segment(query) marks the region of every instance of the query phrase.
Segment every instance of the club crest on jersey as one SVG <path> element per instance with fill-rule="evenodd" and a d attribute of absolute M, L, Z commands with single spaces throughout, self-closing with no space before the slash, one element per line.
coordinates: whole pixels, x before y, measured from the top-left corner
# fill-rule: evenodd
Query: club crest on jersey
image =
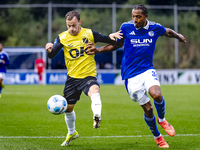
<path fill-rule="evenodd" d="M 149 36 L 153 37 L 154 36 L 154 32 L 152 31 L 150 31 L 148 32 Z"/>
<path fill-rule="evenodd" d="M 88 43 L 88 39 L 86 38 L 81 39 L 83 40 L 83 43 L 87 44 Z"/>

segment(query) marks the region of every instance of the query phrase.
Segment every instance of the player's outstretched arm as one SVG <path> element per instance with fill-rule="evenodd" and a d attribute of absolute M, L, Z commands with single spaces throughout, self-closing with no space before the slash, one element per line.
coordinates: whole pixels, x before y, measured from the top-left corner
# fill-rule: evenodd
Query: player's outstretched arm
<path fill-rule="evenodd" d="M 100 53 L 113 51 L 123 46 L 121 44 L 116 42 L 114 45 L 111 44 L 98 48 L 97 49 L 91 41 L 90 43 L 88 43 L 85 49 L 86 49 L 86 53 L 89 55 L 96 54 Z"/>
<path fill-rule="evenodd" d="M 114 45 L 110 45 L 112 44 L 108 45 L 98 48 L 97 49 L 91 41 L 90 43 L 88 43 L 85 49 L 86 49 L 86 52 L 88 55 L 97 54 L 99 53 L 112 51 L 113 48 L 114 50 Z"/>
<path fill-rule="evenodd" d="M 186 43 L 186 41 L 185 37 L 181 34 L 176 33 L 175 31 L 169 28 L 166 28 L 165 36 L 170 37 L 177 38 L 179 41 L 180 42 Z"/>
<path fill-rule="evenodd" d="M 111 45 L 113 44 L 108 45 L 98 48 L 96 48 L 92 42 L 88 43 L 85 49 L 87 54 L 89 55 L 96 54 L 100 53 L 113 51 L 123 46 L 123 41 L 124 43 L 123 37 L 123 33 L 120 32 L 122 31 L 117 31 L 119 32 L 111 33 L 109 36 L 110 39 L 115 41 L 115 44 Z M 119 41 L 117 41 L 117 39 L 122 39 Z"/>

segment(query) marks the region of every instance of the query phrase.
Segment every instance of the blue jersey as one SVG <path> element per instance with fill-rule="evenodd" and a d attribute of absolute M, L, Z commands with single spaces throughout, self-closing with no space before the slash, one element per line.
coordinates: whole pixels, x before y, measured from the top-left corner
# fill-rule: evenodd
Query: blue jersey
<path fill-rule="evenodd" d="M 149 69 L 154 69 L 153 62 L 153 55 L 155 48 L 156 42 L 158 37 L 165 34 L 166 30 L 163 26 L 154 22 L 151 22 L 147 20 L 147 24 L 145 27 L 141 28 L 135 28 L 134 23 L 133 21 L 128 21 L 130 22 L 123 23 L 120 29 L 122 31 L 124 38 L 123 37 L 124 43 L 124 49 L 121 66 L 121 75 L 123 80 L 126 79 L 131 78 L 135 76 L 144 72 Z"/>
<path fill-rule="evenodd" d="M 4 51 L 2 49 L 2 52 L 0 52 L 0 72 L 2 72 L 6 73 L 6 66 L 10 65 L 8 64 L 10 63 L 8 54 Z M 2 62 L 5 61 L 5 64 Z"/>

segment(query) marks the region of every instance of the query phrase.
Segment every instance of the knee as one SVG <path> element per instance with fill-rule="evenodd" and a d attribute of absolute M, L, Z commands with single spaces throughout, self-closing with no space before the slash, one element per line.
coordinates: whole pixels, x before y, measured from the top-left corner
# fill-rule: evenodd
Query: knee
<path fill-rule="evenodd" d="M 72 104 L 69 104 L 65 112 L 68 113 L 69 113 L 73 112 L 75 104 L 71 105 Z"/>
<path fill-rule="evenodd" d="M 153 108 L 151 108 L 145 112 L 145 116 L 149 118 L 152 118 L 153 116 Z"/>
<path fill-rule="evenodd" d="M 88 92 L 88 96 L 91 97 L 93 94 L 98 93 L 99 93 L 99 86 L 97 85 L 92 85 L 89 90 Z"/>
<path fill-rule="evenodd" d="M 158 90 L 153 93 L 151 95 L 154 100 L 158 102 L 162 100 L 162 96 L 161 91 Z"/>
<path fill-rule="evenodd" d="M 152 118 L 153 114 L 153 107 L 151 106 L 147 107 L 146 110 L 145 115 L 146 113 L 148 117 L 151 116 Z"/>

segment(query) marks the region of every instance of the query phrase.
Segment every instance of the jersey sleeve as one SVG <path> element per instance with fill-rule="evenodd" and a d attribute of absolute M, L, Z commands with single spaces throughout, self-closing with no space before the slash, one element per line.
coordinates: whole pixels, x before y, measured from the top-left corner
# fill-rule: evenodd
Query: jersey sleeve
<path fill-rule="evenodd" d="M 94 41 L 95 43 L 100 42 L 112 44 L 115 44 L 115 41 L 111 40 L 109 37 L 109 36 L 104 35 L 96 31 L 92 30 L 94 38 Z"/>
<path fill-rule="evenodd" d="M 8 54 L 6 52 L 5 57 L 6 55 L 4 62 L 5 60 L 5 64 L 3 65 L 8 66 L 9 66 L 10 62 Z"/>
<path fill-rule="evenodd" d="M 165 27 L 161 26 L 163 25 L 157 24 L 158 29 L 159 27 L 159 32 L 162 37 L 164 35 L 166 31 Z"/>
<path fill-rule="evenodd" d="M 52 49 L 52 52 L 50 53 L 48 53 L 48 57 L 51 58 L 55 57 L 57 53 L 61 50 L 63 46 L 60 42 L 60 40 L 59 35 L 55 40 L 54 45 Z"/>

